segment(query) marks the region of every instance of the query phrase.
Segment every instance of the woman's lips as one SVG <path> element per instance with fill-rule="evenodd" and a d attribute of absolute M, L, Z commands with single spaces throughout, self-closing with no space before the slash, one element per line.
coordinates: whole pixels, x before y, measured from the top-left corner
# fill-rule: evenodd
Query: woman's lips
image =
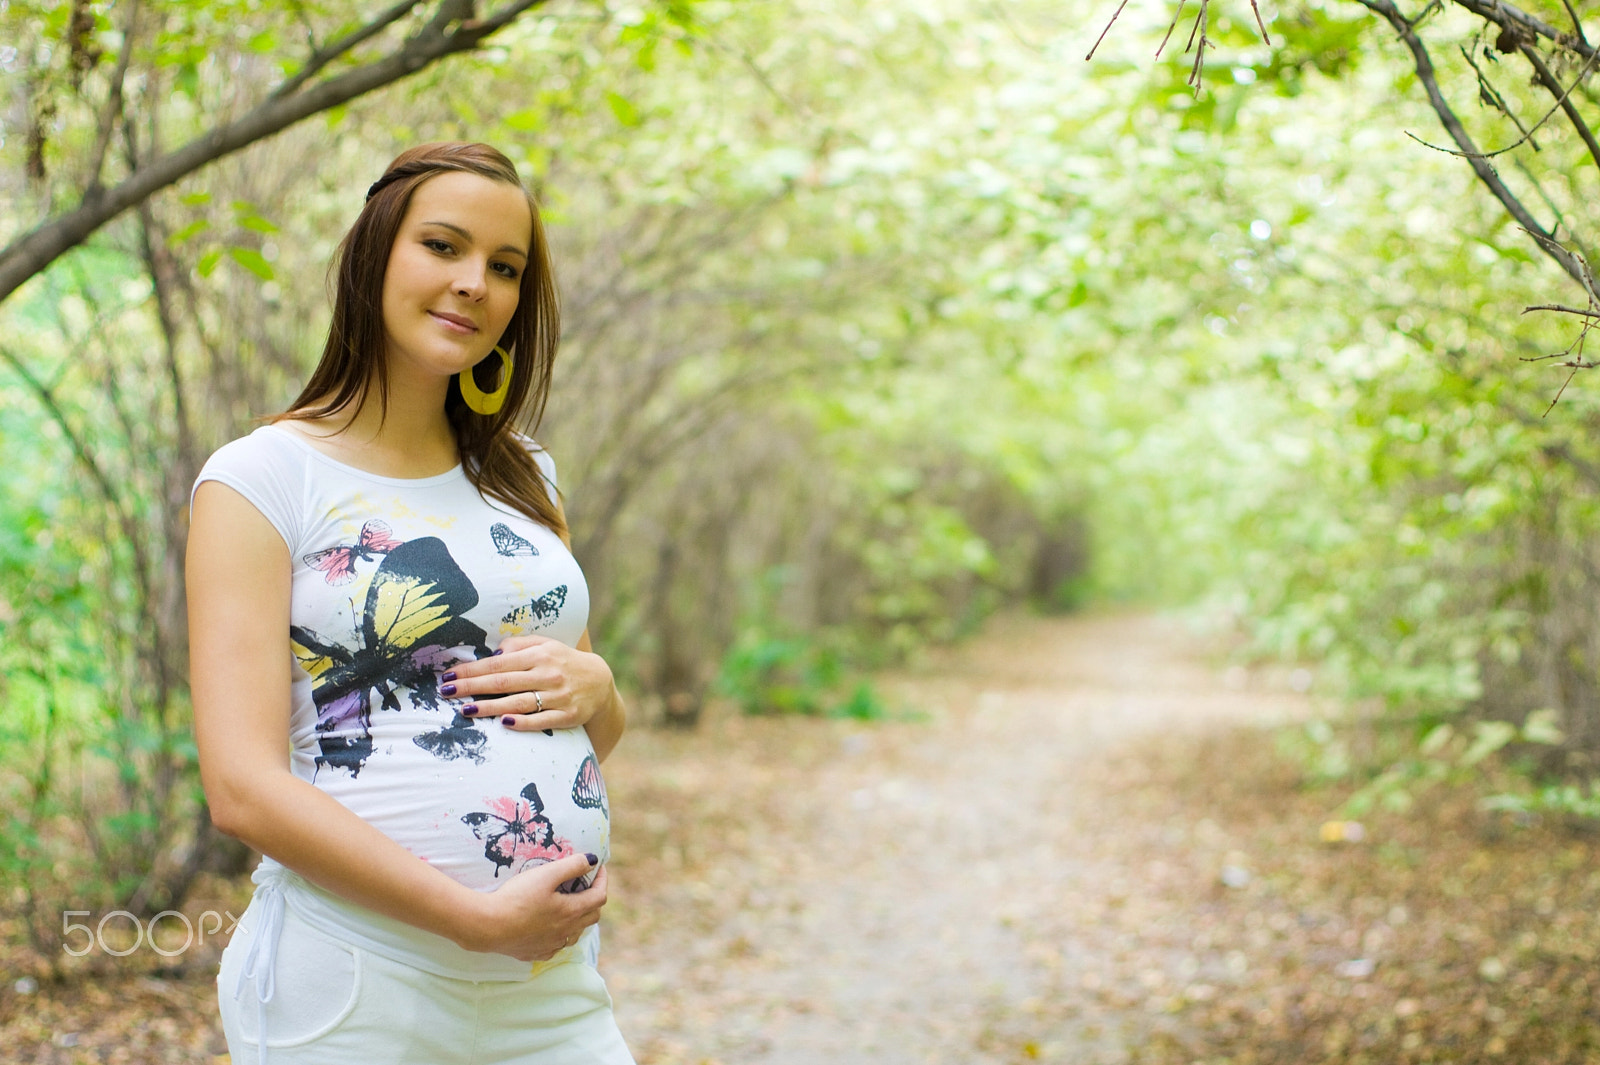
<path fill-rule="evenodd" d="M 430 316 L 453 331 L 465 334 L 475 333 L 479 330 L 470 320 L 456 316 L 438 312 L 428 311 Z"/>

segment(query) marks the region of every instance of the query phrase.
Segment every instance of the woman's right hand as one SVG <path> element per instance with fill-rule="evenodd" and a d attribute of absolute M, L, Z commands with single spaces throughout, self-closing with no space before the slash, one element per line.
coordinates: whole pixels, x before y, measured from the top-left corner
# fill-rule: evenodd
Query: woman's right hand
<path fill-rule="evenodd" d="M 567 882 L 590 874 L 598 860 L 582 853 L 523 870 L 491 893 L 479 894 L 480 902 L 471 917 L 471 923 L 457 941 L 468 950 L 505 954 L 529 962 L 547 960 L 575 941 L 587 927 L 597 923 L 606 900 L 607 871 L 600 866 L 590 887 L 576 893 L 563 893 L 558 888 Z"/>

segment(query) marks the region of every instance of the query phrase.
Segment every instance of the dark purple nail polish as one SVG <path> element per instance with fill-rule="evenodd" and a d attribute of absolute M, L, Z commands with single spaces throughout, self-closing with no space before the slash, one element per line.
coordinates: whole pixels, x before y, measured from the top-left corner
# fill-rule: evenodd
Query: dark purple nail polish
<path fill-rule="evenodd" d="M 492 654 L 491 657 L 501 655 L 504 651 L 496 649 Z"/>
<path fill-rule="evenodd" d="M 454 670 L 443 673 L 440 679 L 445 682 L 455 681 L 457 678 L 457 674 Z"/>
<path fill-rule="evenodd" d="M 443 684 L 439 690 L 441 695 L 446 696 L 451 696 L 455 694 L 456 688 L 455 684 Z"/>
<path fill-rule="evenodd" d="M 516 720 L 514 715 L 505 715 L 501 717 L 501 724 L 508 727 L 514 726 Z"/>
<path fill-rule="evenodd" d="M 479 711 L 477 704 L 469 704 L 461 709 L 460 713 L 464 716 L 470 717 L 476 715 Z"/>
<path fill-rule="evenodd" d="M 588 862 L 591 867 L 598 864 L 598 857 L 593 853 L 586 853 L 585 856 Z"/>

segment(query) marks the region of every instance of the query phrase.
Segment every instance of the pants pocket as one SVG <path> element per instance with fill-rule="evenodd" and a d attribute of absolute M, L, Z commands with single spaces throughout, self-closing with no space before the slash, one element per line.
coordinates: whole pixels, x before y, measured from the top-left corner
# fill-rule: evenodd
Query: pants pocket
<path fill-rule="evenodd" d="M 362 957 L 359 950 L 328 938 L 298 919 L 291 910 L 286 913 L 273 960 L 272 997 L 263 1007 L 267 1048 L 294 1048 L 327 1036 L 347 1019 L 356 1006 L 361 989 Z M 258 1000 L 258 986 L 265 986 L 264 960 L 271 951 L 265 943 L 257 955 L 258 979 L 239 980 L 259 917 L 252 904 L 223 954 L 219 976 L 219 1001 L 227 1038 L 253 1048 L 259 1046 L 263 1009 Z"/>

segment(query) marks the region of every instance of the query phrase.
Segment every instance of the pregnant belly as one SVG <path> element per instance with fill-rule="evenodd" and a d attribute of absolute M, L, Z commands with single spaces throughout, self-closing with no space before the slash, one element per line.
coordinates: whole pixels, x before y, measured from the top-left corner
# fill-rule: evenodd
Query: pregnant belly
<path fill-rule="evenodd" d="M 438 716 L 402 713 L 375 715 L 371 725 L 372 751 L 357 773 L 316 761 L 317 744 L 295 750 L 295 770 L 404 847 L 458 881 L 477 890 L 491 890 L 524 869 L 575 854 L 594 853 L 603 861 L 609 856 L 609 807 L 591 744 L 583 729 L 557 730 L 553 734 L 510 732 L 491 722 L 473 727 L 482 742 L 442 746 L 431 739 L 439 728 Z"/>

